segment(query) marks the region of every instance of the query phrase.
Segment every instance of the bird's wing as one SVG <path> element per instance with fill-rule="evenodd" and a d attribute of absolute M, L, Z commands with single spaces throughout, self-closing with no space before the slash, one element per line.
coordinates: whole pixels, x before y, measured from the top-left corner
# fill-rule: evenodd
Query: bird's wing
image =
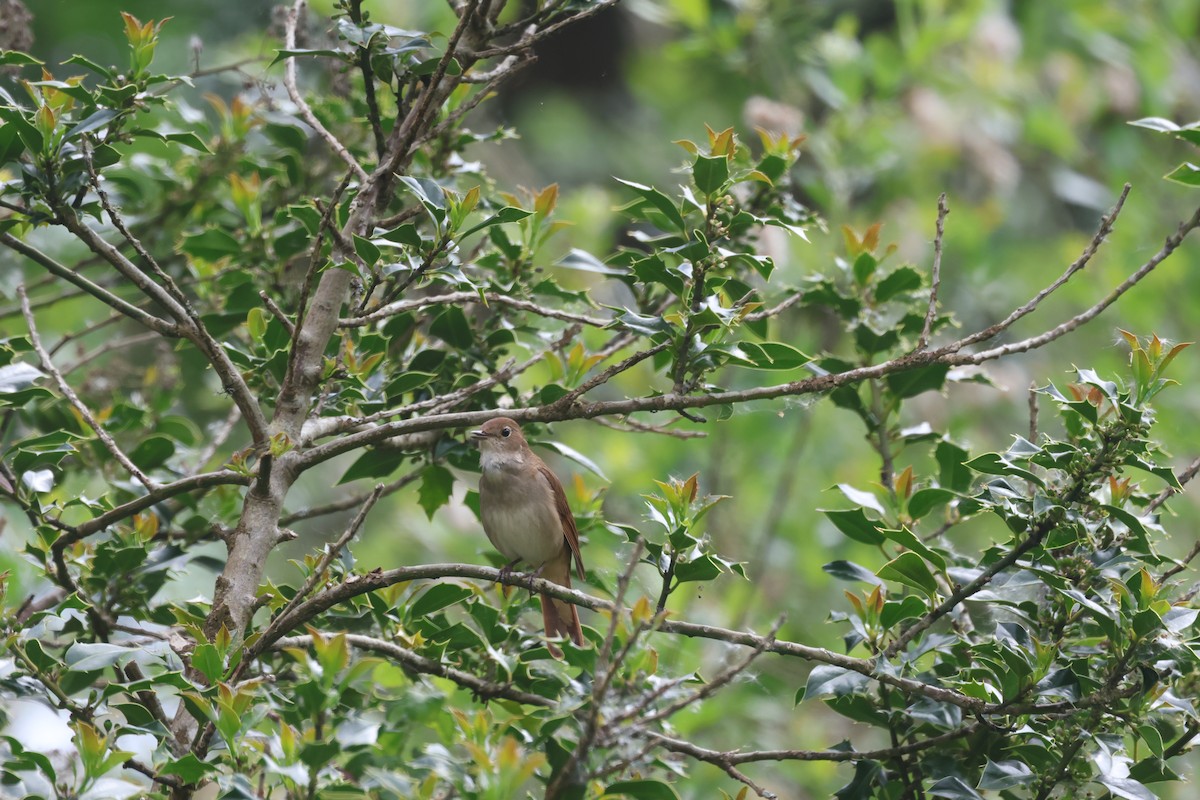
<path fill-rule="evenodd" d="M 554 496 L 556 506 L 565 538 L 574 558 L 579 578 L 584 579 L 585 575 L 577 528 L 562 485 L 558 478 L 544 463 L 538 466 L 539 472 L 549 485 Z"/>

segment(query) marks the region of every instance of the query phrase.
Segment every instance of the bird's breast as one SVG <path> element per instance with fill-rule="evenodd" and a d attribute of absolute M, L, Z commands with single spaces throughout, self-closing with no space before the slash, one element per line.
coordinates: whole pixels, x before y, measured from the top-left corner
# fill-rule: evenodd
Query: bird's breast
<path fill-rule="evenodd" d="M 484 529 L 489 539 L 506 559 L 520 559 L 535 568 L 560 555 L 565 545 L 565 539 L 552 492 L 543 478 L 535 472 L 518 476 L 500 471 L 484 470 L 480 482 L 480 513 Z"/>

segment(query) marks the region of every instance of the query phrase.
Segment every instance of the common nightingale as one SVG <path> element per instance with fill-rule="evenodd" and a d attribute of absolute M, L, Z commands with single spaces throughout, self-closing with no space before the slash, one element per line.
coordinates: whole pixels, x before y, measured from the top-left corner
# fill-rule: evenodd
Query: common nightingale
<path fill-rule="evenodd" d="M 567 587 L 571 586 L 571 562 L 573 557 L 580 580 L 585 575 L 576 525 L 560 480 L 530 448 L 517 423 L 510 418 L 500 417 L 488 421 L 479 429 L 471 432 L 472 439 L 478 442 L 481 454 L 480 513 L 485 533 L 496 548 L 509 562 L 501 571 L 507 573 L 521 561 L 533 567 L 534 574 Z M 576 606 L 542 593 L 541 600 L 546 637 L 568 636 L 576 645 L 582 645 L 583 638 Z M 549 648 L 555 656 L 562 655 L 557 647 L 550 643 Z"/>

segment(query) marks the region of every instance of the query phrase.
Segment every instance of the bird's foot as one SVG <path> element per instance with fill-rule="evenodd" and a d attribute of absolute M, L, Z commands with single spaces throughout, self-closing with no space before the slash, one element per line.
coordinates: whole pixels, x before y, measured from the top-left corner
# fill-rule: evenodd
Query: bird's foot
<path fill-rule="evenodd" d="M 515 559 L 502 567 L 499 571 L 499 579 L 506 582 L 512 575 L 515 567 L 520 561 L 520 559 Z"/>

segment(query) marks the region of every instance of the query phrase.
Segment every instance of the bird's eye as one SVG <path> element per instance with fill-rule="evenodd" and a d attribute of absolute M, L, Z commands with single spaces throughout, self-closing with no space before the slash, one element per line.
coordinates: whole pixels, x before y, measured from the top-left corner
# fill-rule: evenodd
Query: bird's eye
<path fill-rule="evenodd" d="M 511 433 L 511 428 L 506 426 L 502 429 L 501 433 L 502 437 L 509 437 Z"/>

